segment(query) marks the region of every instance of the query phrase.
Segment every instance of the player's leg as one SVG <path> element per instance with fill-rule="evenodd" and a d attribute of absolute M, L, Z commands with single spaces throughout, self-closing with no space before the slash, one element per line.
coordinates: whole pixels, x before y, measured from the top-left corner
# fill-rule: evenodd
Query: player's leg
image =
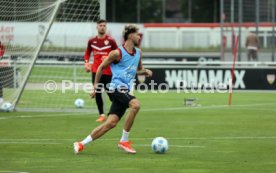
<path fill-rule="evenodd" d="M 257 50 L 252 50 L 252 59 L 255 61 L 257 61 Z"/>
<path fill-rule="evenodd" d="M 95 121 L 100 122 L 104 122 L 106 118 L 104 112 L 104 107 L 102 95 L 102 91 L 98 91 L 96 94 L 95 98 L 99 114 L 99 116 L 97 120 Z"/>
<path fill-rule="evenodd" d="M 124 127 L 125 131 L 129 132 L 130 131 L 136 116 L 140 109 L 140 103 L 138 99 L 132 99 L 129 103 L 129 107 L 130 109 L 128 114 L 125 120 Z"/>
<path fill-rule="evenodd" d="M 3 88 L 2 88 L 2 82 L 0 81 L 0 106 L 5 101 L 3 100 Z M 1 80 L 1 79 L 0 79 Z"/>
<path fill-rule="evenodd" d="M 4 69 L 3 71 L 1 67 L 0 69 L 0 105 L 4 102 L 3 97 L 3 85 L 5 74 L 4 73 Z"/>
<path fill-rule="evenodd" d="M 105 122 L 99 126 L 94 129 L 91 134 L 91 135 L 94 140 L 97 139 L 116 126 L 120 119 L 116 114 L 109 114 L 109 115 L 106 122 Z"/>
<path fill-rule="evenodd" d="M 91 133 L 91 134 L 86 137 L 83 141 L 74 143 L 74 150 L 76 154 L 83 150 L 85 145 L 97 139 L 103 135 L 108 131 L 116 126 L 120 119 L 123 114 L 125 113 L 126 107 L 122 106 L 124 105 L 117 101 L 121 99 L 120 98 L 114 99 L 111 105 L 109 115 L 106 122 L 105 122 L 94 129 Z M 113 98 L 116 98 L 114 95 Z M 116 93 L 111 93 L 114 94 Z"/>
<path fill-rule="evenodd" d="M 254 57 L 255 50 L 251 49 L 249 51 L 249 61 L 255 61 L 255 55 Z"/>
<path fill-rule="evenodd" d="M 125 142 L 129 141 L 128 136 L 134 121 L 136 116 L 139 111 L 140 107 L 140 102 L 136 99 L 132 99 L 129 103 L 129 107 L 130 109 L 127 116 L 125 120 L 124 127 L 122 134 L 122 136 L 120 140 L 120 142 Z"/>
<path fill-rule="evenodd" d="M 95 98 L 98 111 L 99 115 L 98 119 L 95 121 L 100 122 L 104 122 L 106 118 L 105 119 L 104 110 L 104 106 L 102 96 L 102 87 L 100 86 L 104 85 L 102 83 L 102 77 L 99 82 L 99 88 L 98 86 Z M 94 83 L 96 74 L 94 73 L 92 73 L 92 81 L 94 85 Z"/>
<path fill-rule="evenodd" d="M 74 145 L 74 150 L 76 154 L 77 154 L 83 150 L 85 145 L 86 145 L 91 142 L 99 138 L 105 134 L 107 132 L 116 126 L 120 119 L 117 115 L 113 114 L 110 114 L 105 122 L 97 127 L 92 131 L 90 135 L 89 135 L 84 139 L 80 142 L 75 142 Z"/>
<path fill-rule="evenodd" d="M 105 88 L 106 91 L 110 101 L 112 101 L 112 95 L 110 91 L 109 93 L 109 86 L 111 82 L 112 78 L 112 76 L 110 75 L 105 75 L 103 81 Z"/>
<path fill-rule="evenodd" d="M 251 55 L 251 52 L 250 51 L 252 50 L 248 49 L 247 52 L 247 60 L 250 61 L 251 57 L 250 59 Z"/>
<path fill-rule="evenodd" d="M 135 97 L 130 95 L 127 93 L 126 92 L 125 97 L 126 95 L 125 100 L 128 100 L 128 105 L 127 105 L 130 109 L 128 114 L 125 120 L 124 127 L 122 134 L 122 136 L 118 145 L 118 147 L 124 149 L 126 152 L 131 153 L 136 153 L 135 149 L 131 146 L 131 142 L 129 140 L 129 134 L 134 121 L 136 116 L 139 111 L 140 107 L 140 103 Z"/>

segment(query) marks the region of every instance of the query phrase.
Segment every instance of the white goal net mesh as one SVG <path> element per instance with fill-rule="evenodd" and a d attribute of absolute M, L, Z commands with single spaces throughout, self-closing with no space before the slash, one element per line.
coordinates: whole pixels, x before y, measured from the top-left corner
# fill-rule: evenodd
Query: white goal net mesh
<path fill-rule="evenodd" d="M 63 110 L 76 110 L 74 103 L 75 99 L 80 98 L 84 100 L 86 104 L 83 110 L 94 108 L 94 103 L 90 100 L 88 91 L 90 91 L 91 83 L 91 74 L 85 72 L 83 62 L 83 57 L 87 44 L 88 39 L 92 36 L 96 34 L 95 27 L 95 22 L 100 18 L 100 5 L 99 0 L 26 0 L 22 1 L 12 0 L 1 0 L 0 7 L 0 37 L 1 45 L 0 50 L 0 97 L 9 102 L 18 103 L 16 107 L 19 110 Z M 32 62 L 36 57 L 36 62 L 32 69 Z M 23 82 L 28 79 L 25 88 Z M 35 52 L 39 51 L 37 58 Z M 51 25 L 52 19 L 54 23 Z M 5 53 L 1 53 L 2 49 Z"/>

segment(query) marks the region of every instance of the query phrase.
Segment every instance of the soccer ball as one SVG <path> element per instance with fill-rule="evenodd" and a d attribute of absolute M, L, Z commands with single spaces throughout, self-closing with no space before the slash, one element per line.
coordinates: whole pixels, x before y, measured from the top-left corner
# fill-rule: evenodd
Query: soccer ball
<path fill-rule="evenodd" d="M 151 146 L 152 150 L 156 153 L 162 154 L 166 152 L 167 151 L 169 147 L 168 145 L 168 141 L 163 137 L 157 137 L 153 139 Z"/>
<path fill-rule="evenodd" d="M 76 99 L 74 103 L 77 108 L 83 108 L 84 107 L 84 103 L 85 103 L 83 99 L 77 98 L 79 99 Z"/>
<path fill-rule="evenodd" d="M 14 108 L 13 104 L 12 104 L 9 102 L 4 102 L 1 106 L 1 110 L 3 110 L 5 112 L 11 112 Z"/>

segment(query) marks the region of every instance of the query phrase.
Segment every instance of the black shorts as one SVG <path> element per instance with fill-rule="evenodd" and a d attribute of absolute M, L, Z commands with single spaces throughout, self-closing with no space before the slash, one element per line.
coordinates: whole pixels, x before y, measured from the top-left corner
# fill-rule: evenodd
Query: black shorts
<path fill-rule="evenodd" d="M 112 114 L 116 114 L 119 118 L 120 119 L 124 114 L 127 108 L 129 108 L 129 104 L 132 99 L 135 99 L 135 97 L 129 94 L 128 91 L 119 91 L 115 90 L 114 92 L 111 92 L 112 98 L 113 99 L 112 102 L 108 115 Z"/>
<path fill-rule="evenodd" d="M 108 88 L 111 81 L 112 77 L 111 75 L 105 75 L 103 74 L 100 79 L 99 84 L 97 88 L 99 89 L 99 93 L 103 87 L 106 91 L 110 90 Z M 92 83 L 94 84 L 96 73 L 92 73 Z"/>

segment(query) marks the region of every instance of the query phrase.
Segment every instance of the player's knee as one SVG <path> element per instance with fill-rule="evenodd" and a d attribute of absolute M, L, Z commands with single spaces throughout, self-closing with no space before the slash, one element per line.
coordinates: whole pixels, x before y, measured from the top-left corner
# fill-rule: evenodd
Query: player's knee
<path fill-rule="evenodd" d="M 138 104 L 135 104 L 134 109 L 139 110 L 140 108 L 140 103 L 136 103 Z"/>
<path fill-rule="evenodd" d="M 106 128 L 109 129 L 115 128 L 117 124 L 117 122 L 113 121 L 108 122 L 106 124 Z"/>
<path fill-rule="evenodd" d="M 141 109 L 140 108 L 140 102 L 137 100 L 133 100 L 130 105 L 131 108 L 137 110 Z"/>

